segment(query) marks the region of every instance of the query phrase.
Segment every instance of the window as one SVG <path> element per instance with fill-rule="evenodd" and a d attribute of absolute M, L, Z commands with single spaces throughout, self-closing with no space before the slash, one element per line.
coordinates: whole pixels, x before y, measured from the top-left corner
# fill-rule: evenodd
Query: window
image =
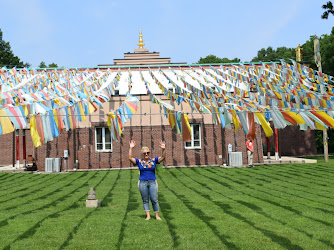
<path fill-rule="evenodd" d="M 95 130 L 95 145 L 96 151 L 112 151 L 112 144 L 111 135 L 108 127 L 96 127 Z"/>
<path fill-rule="evenodd" d="M 185 148 L 190 149 L 201 148 L 201 125 L 199 124 L 190 124 L 192 132 L 192 138 L 191 142 L 185 142 Z"/>

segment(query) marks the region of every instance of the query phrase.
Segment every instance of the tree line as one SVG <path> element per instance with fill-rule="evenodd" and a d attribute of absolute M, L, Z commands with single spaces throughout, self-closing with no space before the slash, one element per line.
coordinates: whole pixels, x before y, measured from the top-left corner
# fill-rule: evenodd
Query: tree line
<path fill-rule="evenodd" d="M 318 38 L 320 43 L 322 69 L 324 73 L 334 76 L 334 27 L 329 35 L 325 34 Z M 278 61 L 281 59 L 288 60 L 296 58 L 296 48 L 279 47 L 275 49 L 270 46 L 267 48 L 263 48 L 258 51 L 256 56 L 250 62 L 265 62 Z M 315 36 L 310 36 L 310 39 L 301 45 L 303 57 L 303 61 L 309 62 L 312 69 L 317 69 L 314 60 L 314 42 Z M 238 63 L 242 61 L 238 58 L 231 59 L 225 58 L 220 58 L 214 55 L 209 55 L 201 59 L 197 63 L 201 64 L 220 63 Z"/>

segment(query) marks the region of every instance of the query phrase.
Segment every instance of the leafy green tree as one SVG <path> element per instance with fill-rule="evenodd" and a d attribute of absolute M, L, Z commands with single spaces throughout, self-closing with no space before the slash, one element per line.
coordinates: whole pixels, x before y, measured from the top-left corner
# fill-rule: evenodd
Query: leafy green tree
<path fill-rule="evenodd" d="M 51 68 L 57 68 L 59 66 L 55 63 L 51 63 L 51 65 L 50 63 L 48 67 Z"/>
<path fill-rule="evenodd" d="M 212 64 L 219 63 L 237 63 L 241 61 L 239 58 L 235 58 L 230 60 L 231 59 L 225 58 L 220 58 L 214 55 L 210 54 L 204 58 L 201 57 L 199 61 L 196 63 L 201 64 L 207 64 L 214 63 Z"/>
<path fill-rule="evenodd" d="M 38 67 L 41 68 L 56 68 L 59 66 L 55 63 L 52 63 L 47 66 L 47 65 L 43 60 L 39 65 Z"/>
<path fill-rule="evenodd" d="M 258 50 L 257 56 L 252 59 L 252 62 L 257 62 L 262 61 L 264 62 L 277 61 L 280 59 L 284 59 L 286 60 L 291 59 L 295 59 L 296 55 L 295 48 L 279 47 L 275 50 L 270 46 L 266 49 L 262 48 L 259 52 Z"/>
<path fill-rule="evenodd" d="M 11 49 L 9 42 L 4 41 L 3 38 L 3 34 L 0 28 L 0 67 L 1 67 L 5 66 L 9 68 L 16 67 L 22 68 L 25 67 L 30 67 L 30 65 L 31 64 L 22 62 L 18 57 L 14 55 Z"/>
<path fill-rule="evenodd" d="M 329 14 L 330 14 L 334 15 L 334 9 L 333 5 L 331 1 L 328 1 L 326 4 L 322 5 L 322 8 L 326 10 L 325 11 L 322 15 L 321 18 L 324 19 L 328 19 Z"/>
<path fill-rule="evenodd" d="M 45 62 L 43 60 L 39 65 L 38 67 L 41 68 L 47 68 L 47 66 Z"/>
<path fill-rule="evenodd" d="M 334 27 L 333 27 L 330 35 L 325 34 L 323 35 L 319 38 L 320 46 L 321 61 L 322 65 L 322 71 L 327 74 L 334 76 Z M 312 68 L 317 70 L 317 68 L 314 61 L 314 42 L 315 36 L 311 36 L 309 40 L 305 42 L 302 46 L 305 59 L 306 60 L 311 62 L 311 66 Z"/>

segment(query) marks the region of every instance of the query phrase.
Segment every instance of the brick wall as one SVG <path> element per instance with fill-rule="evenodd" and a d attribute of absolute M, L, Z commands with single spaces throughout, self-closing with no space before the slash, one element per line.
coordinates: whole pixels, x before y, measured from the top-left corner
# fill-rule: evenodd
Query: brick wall
<path fill-rule="evenodd" d="M 314 130 L 309 129 L 305 131 L 301 131 L 298 126 L 288 126 L 283 129 L 278 129 L 279 147 L 279 151 L 281 155 L 286 156 L 297 156 L 316 155 L 317 153 L 315 134 Z M 275 155 L 275 144 L 274 135 L 270 137 L 270 141 L 271 155 Z M 264 146 L 264 154 L 267 155 L 267 139 L 265 136 L 264 132 L 262 132 L 262 142 Z"/>
<path fill-rule="evenodd" d="M 201 149 L 185 149 L 182 139 L 171 126 L 141 126 L 125 127 L 121 138 L 118 142 L 113 141 L 113 152 L 99 152 L 95 150 L 95 126 L 106 126 L 105 122 L 97 122 L 92 124 L 92 128 L 78 128 L 73 131 L 64 132 L 52 141 L 33 150 L 29 129 L 26 133 L 27 155 L 31 153 L 35 157 L 39 171 L 45 170 L 45 158 L 62 158 L 62 169 L 72 169 L 77 159 L 80 162 L 77 168 L 84 169 L 92 169 L 122 167 L 129 167 L 131 166 L 128 160 L 129 140 L 131 139 L 135 140 L 137 144 L 133 151 L 133 157 L 141 157 L 140 151 L 142 146 L 150 147 L 152 156 L 161 156 L 161 149 L 159 146 L 160 139 L 166 142 L 166 160 L 163 164 L 167 166 L 188 165 L 221 165 L 225 162 L 228 163 L 227 152 L 227 145 L 231 142 L 234 151 L 237 144 L 237 150 L 243 152 L 243 163 L 247 164 L 247 159 L 245 141 L 245 136 L 241 128 L 237 132 L 236 137 L 234 137 L 234 130 L 222 129 L 220 125 L 206 124 L 201 123 Z M 2 136 L 3 140 L 1 140 L 2 152 L 6 152 L 1 155 L 0 162 L 8 164 L 12 164 L 12 134 Z M 255 139 L 255 145 L 254 162 L 263 162 L 262 151 L 257 149 L 262 147 L 261 140 Z M 70 153 L 67 162 L 63 158 L 65 148 Z M 261 134 L 260 128 L 257 126 L 257 135 Z M 201 122 L 200 120 L 194 119 L 190 122 Z M 22 146 L 22 132 L 19 141 Z M 20 159 L 22 164 L 22 147 Z"/>

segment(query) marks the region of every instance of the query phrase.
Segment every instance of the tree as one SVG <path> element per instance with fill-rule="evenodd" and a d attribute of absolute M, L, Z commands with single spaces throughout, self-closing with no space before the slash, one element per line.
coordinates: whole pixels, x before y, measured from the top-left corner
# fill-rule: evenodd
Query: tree
<path fill-rule="evenodd" d="M 59 66 L 55 63 L 52 63 L 47 66 L 47 65 L 43 60 L 39 65 L 38 67 L 41 68 L 56 68 Z"/>
<path fill-rule="evenodd" d="M 322 15 L 321 18 L 324 19 L 328 19 L 329 14 L 330 14 L 334 15 L 334 9 L 333 5 L 331 1 L 328 1 L 326 4 L 322 5 L 322 8 L 326 10 Z"/>
<path fill-rule="evenodd" d="M 47 66 L 45 62 L 43 60 L 39 65 L 38 67 L 41 68 L 47 68 Z"/>
<path fill-rule="evenodd" d="M 319 38 L 320 46 L 321 61 L 322 65 L 322 71 L 327 74 L 333 76 L 334 76 L 334 27 L 333 27 L 330 35 L 325 34 L 323 35 Z M 318 70 L 315 64 L 314 59 L 314 42 L 315 36 L 311 36 L 309 40 L 307 41 L 302 45 L 303 51 L 304 56 L 306 60 L 311 62 L 311 63 L 310 67 L 314 69 Z"/>
<path fill-rule="evenodd" d="M 0 67 L 4 67 L 5 66 L 9 68 L 16 67 L 22 68 L 25 67 L 30 67 L 30 65 L 31 64 L 22 62 L 18 57 L 14 55 L 11 49 L 9 42 L 4 41 L 3 38 L 3 34 L 0 28 Z"/>
<path fill-rule="evenodd" d="M 49 68 L 57 68 L 59 66 L 55 63 L 51 63 L 50 65 L 49 63 Z"/>
<path fill-rule="evenodd" d="M 237 63 L 241 61 L 239 58 L 235 58 L 230 60 L 231 59 L 225 58 L 220 58 L 214 55 L 210 54 L 204 58 L 200 57 L 200 60 L 196 63 L 201 64 L 208 64 L 213 63 L 211 64 L 220 63 Z"/>
<path fill-rule="evenodd" d="M 270 46 L 266 49 L 262 48 L 259 52 L 258 50 L 257 56 L 252 59 L 252 62 L 256 62 L 263 61 L 263 62 L 278 61 L 279 59 L 283 59 L 287 60 L 291 59 L 295 59 L 296 56 L 295 55 L 296 53 L 294 48 L 279 47 L 275 50 Z"/>

